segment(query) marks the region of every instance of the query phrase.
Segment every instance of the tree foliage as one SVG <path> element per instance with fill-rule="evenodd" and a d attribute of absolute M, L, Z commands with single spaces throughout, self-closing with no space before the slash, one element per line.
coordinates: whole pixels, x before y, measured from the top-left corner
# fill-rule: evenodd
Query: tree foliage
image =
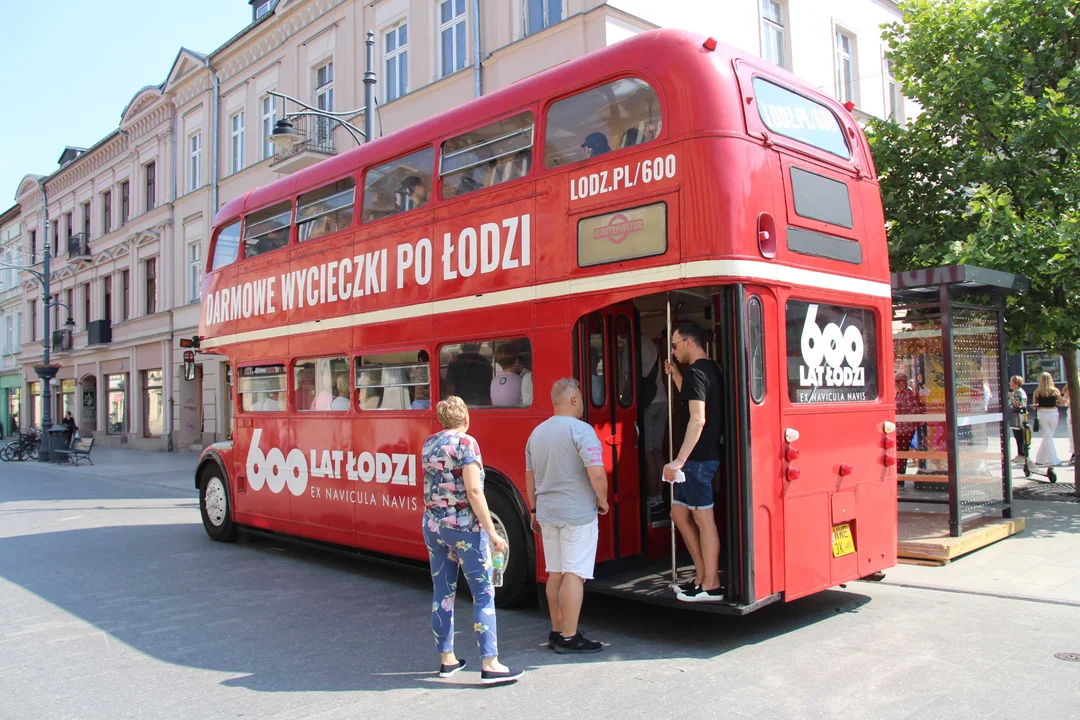
<path fill-rule="evenodd" d="M 870 124 L 869 135 L 879 175 L 890 238 L 890 258 L 894 271 L 958 262 L 1022 274 L 1030 280 L 1031 290 L 1009 298 L 1008 325 L 1011 345 L 1029 344 L 1054 348 L 1067 362 L 1071 397 L 1078 398 L 1075 355 L 1080 341 L 1080 0 L 906 0 L 900 4 L 903 21 L 885 26 L 884 33 L 903 93 L 923 106 L 920 114 L 905 128 L 881 120 Z"/>

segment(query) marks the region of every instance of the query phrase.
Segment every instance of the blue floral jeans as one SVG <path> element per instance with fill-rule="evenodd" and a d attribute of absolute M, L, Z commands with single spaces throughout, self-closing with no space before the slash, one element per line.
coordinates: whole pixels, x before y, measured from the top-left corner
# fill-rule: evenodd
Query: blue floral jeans
<path fill-rule="evenodd" d="M 436 639 L 438 652 L 446 653 L 454 651 L 454 609 L 459 565 L 463 570 L 473 598 L 473 626 L 482 658 L 497 656 L 497 629 L 494 602 L 494 588 L 491 582 L 491 565 L 489 539 L 486 532 L 463 532 L 441 527 L 425 514 L 423 522 L 423 535 L 428 549 L 434 592 L 432 607 L 432 628 Z"/>

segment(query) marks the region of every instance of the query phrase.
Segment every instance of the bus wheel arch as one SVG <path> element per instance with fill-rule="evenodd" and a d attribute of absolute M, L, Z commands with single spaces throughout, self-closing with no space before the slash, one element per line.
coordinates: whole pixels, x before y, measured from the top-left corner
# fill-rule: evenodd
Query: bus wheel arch
<path fill-rule="evenodd" d="M 201 463 L 196 474 L 199 496 L 200 512 L 205 530 L 212 540 L 223 542 L 235 542 L 238 534 L 238 528 L 232 517 L 232 501 L 229 488 L 228 476 L 220 462 L 211 455 Z"/>
<path fill-rule="evenodd" d="M 530 604 L 536 600 L 536 556 L 535 539 L 530 526 L 528 506 L 520 492 L 508 478 L 498 470 L 488 467 L 485 471 L 485 494 L 490 510 L 498 528 L 506 533 L 510 552 L 502 586 L 496 590 L 496 607 L 517 607 Z"/>

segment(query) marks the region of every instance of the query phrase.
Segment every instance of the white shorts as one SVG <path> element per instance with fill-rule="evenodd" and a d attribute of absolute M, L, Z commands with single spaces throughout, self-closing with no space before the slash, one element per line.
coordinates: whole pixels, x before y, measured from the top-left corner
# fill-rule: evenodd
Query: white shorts
<path fill-rule="evenodd" d="M 598 541 L 598 520 L 594 518 L 592 522 L 584 525 L 562 525 L 542 524 L 543 549 L 548 573 L 569 573 L 577 575 L 584 580 L 593 579 L 593 575 Z"/>

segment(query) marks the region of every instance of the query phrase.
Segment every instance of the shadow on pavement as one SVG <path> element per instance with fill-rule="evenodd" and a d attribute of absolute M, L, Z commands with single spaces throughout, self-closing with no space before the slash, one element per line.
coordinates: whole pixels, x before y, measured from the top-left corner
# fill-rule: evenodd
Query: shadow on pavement
<path fill-rule="evenodd" d="M 72 530 L 0 539 L 0 575 L 137 650 L 165 662 L 237 675 L 221 684 L 267 692 L 385 690 L 401 688 L 460 689 L 463 684 L 437 681 L 431 671 L 437 663 L 429 627 L 430 583 L 425 571 L 383 566 L 267 540 L 230 545 L 211 542 L 197 523 L 182 525 L 145 525 Z M 655 607 L 616 598 L 588 597 L 581 622 L 591 636 L 611 644 L 599 655 L 580 657 L 555 655 L 545 648 L 548 620 L 538 609 L 499 610 L 500 656 L 510 663 L 532 667 L 554 664 L 652 660 L 707 659 L 829 619 L 840 612 L 855 612 L 870 599 L 855 592 L 830 591 L 787 605 L 773 605 L 742 619 Z M 468 601 L 458 602 L 458 651 L 478 670 Z M 65 641 L 68 652 L 80 652 L 79 643 L 101 642 L 98 633 L 86 633 L 86 637 Z"/>

